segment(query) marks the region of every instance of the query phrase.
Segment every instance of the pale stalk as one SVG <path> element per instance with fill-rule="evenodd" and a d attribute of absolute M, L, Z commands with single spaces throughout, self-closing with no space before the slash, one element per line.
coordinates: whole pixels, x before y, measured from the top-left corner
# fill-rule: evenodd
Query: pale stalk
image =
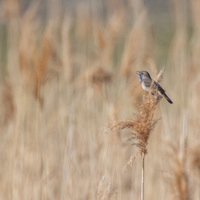
<path fill-rule="evenodd" d="M 144 200 L 144 163 L 145 155 L 146 154 L 142 153 L 142 171 L 141 184 L 141 200 Z"/>

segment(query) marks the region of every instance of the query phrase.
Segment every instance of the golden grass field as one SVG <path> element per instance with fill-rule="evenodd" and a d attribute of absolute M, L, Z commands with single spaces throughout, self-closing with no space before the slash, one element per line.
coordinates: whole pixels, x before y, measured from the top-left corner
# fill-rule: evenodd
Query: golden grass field
<path fill-rule="evenodd" d="M 61 12 L 62 6 L 61 1 L 51 0 L 45 2 L 46 13 L 45 18 L 41 14 L 41 3 L 35 2 L 25 7 L 18 0 L 3 0 L 0 6 L 0 65 L 1 73 L 0 98 L 1 104 L 0 113 L 0 200 L 25 200 L 29 199 L 38 200 L 118 200 L 141 199 L 142 157 L 145 153 L 144 188 L 144 199 L 153 200 L 200 200 L 200 57 L 200 1 L 196 0 L 168 1 L 170 19 L 168 24 L 171 28 L 165 27 L 165 20 L 160 16 L 156 17 L 166 30 L 155 31 L 155 22 L 149 13 L 148 8 L 141 0 L 122 1 L 118 0 L 110 0 L 104 3 L 104 14 L 100 13 L 94 2 L 90 1 L 77 4 L 73 12 Z M 164 98 L 157 104 L 141 88 L 136 70 L 147 70 L 153 78 L 158 80 L 174 103 L 170 105 Z M 158 37 L 164 38 L 165 42 L 159 42 Z"/>

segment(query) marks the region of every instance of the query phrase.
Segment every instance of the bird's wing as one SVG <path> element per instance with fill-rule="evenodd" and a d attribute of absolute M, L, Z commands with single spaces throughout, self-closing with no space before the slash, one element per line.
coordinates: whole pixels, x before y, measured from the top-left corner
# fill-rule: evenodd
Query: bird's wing
<path fill-rule="evenodd" d="M 144 85 L 149 88 L 151 86 L 152 80 L 148 79 L 143 79 Z"/>
<path fill-rule="evenodd" d="M 162 94 L 166 92 L 165 91 L 158 83 L 154 81 L 153 87 L 155 91 L 156 90 Z"/>

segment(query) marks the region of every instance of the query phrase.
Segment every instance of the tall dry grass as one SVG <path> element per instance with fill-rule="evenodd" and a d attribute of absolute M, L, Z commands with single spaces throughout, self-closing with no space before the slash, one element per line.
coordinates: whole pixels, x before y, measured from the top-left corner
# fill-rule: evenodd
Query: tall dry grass
<path fill-rule="evenodd" d="M 116 0 L 78 4 L 60 1 L 36 2 L 23 4 L 23 1 L 3 0 L 0 7 L 0 57 L 1 75 L 0 100 L 1 104 L 0 121 L 1 138 L 0 143 L 0 199 L 97 199 L 101 200 L 116 199 L 139 199 L 141 194 L 141 160 L 139 154 L 145 155 L 145 178 L 142 184 L 144 188 L 144 199 L 192 199 L 196 200 L 200 198 L 199 153 L 199 100 L 200 94 L 199 85 L 199 12 L 200 4 L 197 0 L 187 1 L 170 1 L 166 15 L 160 12 L 155 16 L 150 7 L 142 1 L 124 1 Z M 175 104 L 171 105 L 166 101 L 157 102 L 154 96 L 148 95 L 141 88 L 135 71 L 139 69 L 148 71 L 154 76 L 165 65 L 165 72 L 160 74 L 157 81 L 162 78 L 162 86 Z M 169 27 L 155 29 L 157 21 L 165 23 L 163 18 L 171 17 L 172 38 L 167 37 L 166 31 Z M 160 35 L 165 36 L 166 43 L 170 44 L 165 57 L 166 62 L 159 59 L 158 52 L 164 52 L 164 47 L 157 42 Z M 104 129 L 109 126 L 113 127 L 112 133 L 105 133 Z M 162 66 L 155 65 L 162 62 Z M 157 119 L 161 119 L 155 126 Z"/>

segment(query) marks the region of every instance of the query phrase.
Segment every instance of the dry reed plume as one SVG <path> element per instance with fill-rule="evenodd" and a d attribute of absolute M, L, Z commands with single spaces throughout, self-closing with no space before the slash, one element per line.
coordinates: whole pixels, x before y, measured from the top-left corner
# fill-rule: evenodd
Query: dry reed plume
<path fill-rule="evenodd" d="M 152 61 L 152 55 L 153 51 L 151 43 L 150 38 L 151 37 L 149 33 L 151 33 L 150 29 L 150 25 L 148 20 L 147 17 L 147 11 L 143 4 L 143 1 L 133 1 L 131 5 L 132 7 L 133 5 L 133 10 L 135 15 L 133 27 L 130 33 L 126 42 L 124 51 L 122 56 L 121 71 L 123 75 L 127 78 L 128 78 L 133 74 L 135 70 L 141 66 L 147 65 L 153 65 L 152 67 L 154 67 L 154 65 Z"/>
<path fill-rule="evenodd" d="M 87 83 L 95 89 L 95 91 L 96 91 L 103 95 L 107 95 L 104 90 L 105 89 L 104 86 L 109 85 L 107 84 L 111 83 L 112 78 L 112 74 L 107 70 L 104 68 L 100 66 L 97 66 L 97 67 L 91 70 L 86 71 L 85 73 L 78 78 L 77 83 L 79 86 L 79 87 L 83 85 L 84 82 L 84 86 Z M 107 96 L 106 97 L 107 99 Z"/>
<path fill-rule="evenodd" d="M 171 143 L 168 144 L 169 149 L 167 157 L 170 158 L 169 162 L 166 164 L 171 166 L 169 166 L 169 184 L 172 194 L 172 199 L 183 200 L 189 200 L 191 196 L 190 191 L 189 179 L 189 175 L 187 169 L 187 155 L 186 148 L 184 148 L 184 152 L 181 153 L 179 146 L 180 145 L 176 146 Z"/>
<path fill-rule="evenodd" d="M 72 55 L 71 46 L 70 35 L 71 25 L 71 21 L 70 17 L 65 16 L 62 28 L 62 50 L 61 54 L 62 60 L 62 64 L 64 67 L 65 75 L 65 79 L 66 77 L 67 82 L 71 82 L 73 78 L 73 70 Z"/>
<path fill-rule="evenodd" d="M 99 60 L 101 65 L 106 68 L 108 69 L 112 69 L 113 67 L 113 58 L 112 58 L 115 51 L 116 46 L 121 36 L 124 32 L 126 22 L 125 19 L 125 9 L 123 3 L 122 3 L 118 0 L 113 0 L 109 2 L 110 4 L 109 8 L 110 14 L 108 18 L 108 22 L 106 23 L 106 27 L 99 23 L 100 24 L 97 23 L 95 38 L 96 45 L 97 47 Z"/>
<path fill-rule="evenodd" d="M 199 180 L 200 182 L 200 152 L 199 145 L 194 147 L 193 148 L 190 153 L 190 165 L 191 169 L 194 174 Z"/>
<path fill-rule="evenodd" d="M 15 112 L 14 98 L 13 94 L 13 90 L 11 85 L 9 81 L 7 80 L 6 80 L 3 85 L 1 96 L 2 100 L 1 103 L 4 105 L 3 110 L 4 115 L 3 122 L 4 125 L 8 125 L 9 122 L 14 118 Z"/>
<path fill-rule="evenodd" d="M 113 189 L 111 184 L 104 175 L 99 183 L 98 188 L 98 198 L 96 199 L 101 200 L 112 200 L 116 199 L 117 195 L 117 191 L 114 189 Z"/>
<path fill-rule="evenodd" d="M 20 40 L 21 38 L 20 45 L 20 50 L 19 55 L 20 69 L 22 73 L 24 81 L 24 85 L 32 92 L 36 100 L 38 100 L 41 106 L 43 106 L 43 99 L 41 95 L 40 91 L 47 81 L 52 78 L 57 70 L 50 69 L 49 64 L 55 60 L 55 51 L 52 40 L 51 36 L 52 32 L 52 26 L 47 26 L 43 36 L 41 40 L 33 33 L 39 29 L 38 24 L 33 20 L 37 12 L 38 6 L 37 4 L 33 4 L 35 5 L 26 12 L 22 21 L 22 30 Z M 39 48 L 37 42 L 40 41 Z"/>
<path fill-rule="evenodd" d="M 139 149 L 141 155 L 146 155 L 147 153 L 147 147 L 150 134 L 153 130 L 157 122 L 158 121 L 154 119 L 154 115 L 158 101 L 157 97 L 147 94 L 143 96 L 142 101 L 139 107 L 139 114 L 136 114 L 136 115 L 133 120 L 129 121 L 121 121 L 117 122 L 110 127 L 111 132 L 112 131 L 119 131 L 125 129 L 131 129 L 131 139 L 129 140 L 133 141 L 133 145 L 137 146 Z"/>

